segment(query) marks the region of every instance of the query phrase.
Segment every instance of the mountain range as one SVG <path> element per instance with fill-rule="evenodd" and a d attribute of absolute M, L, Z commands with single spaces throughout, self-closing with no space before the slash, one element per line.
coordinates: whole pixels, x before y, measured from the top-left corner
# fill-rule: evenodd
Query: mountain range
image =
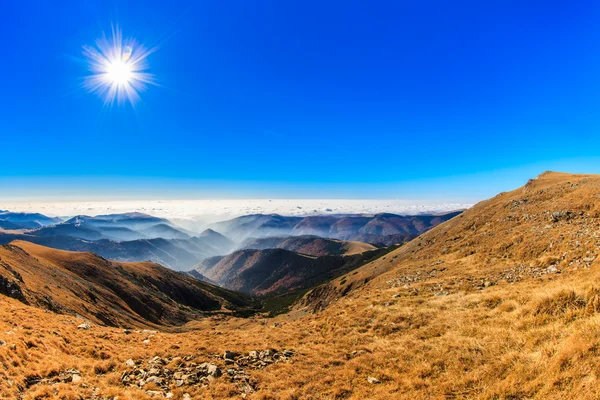
<path fill-rule="evenodd" d="M 245 216 L 216 224 L 200 233 L 196 234 L 174 224 L 168 220 L 137 212 L 94 216 L 79 215 L 61 222 L 57 219 L 35 214 L 1 212 L 0 218 L 6 218 L 0 228 L 0 244 L 18 240 L 22 240 L 63 250 L 92 252 L 117 261 L 152 261 L 175 270 L 185 271 L 209 257 L 226 255 L 237 249 L 247 248 L 249 243 L 262 249 L 269 248 L 263 238 L 273 239 L 277 232 L 285 237 L 311 235 L 315 237 L 305 239 L 304 249 L 288 247 L 291 242 L 282 247 L 302 253 L 310 247 L 324 246 L 319 255 L 340 253 L 333 241 L 319 242 L 318 237 L 359 242 L 364 239 L 369 243 L 351 244 L 357 252 L 373 248 L 372 242 L 378 247 L 402 243 L 451 217 L 457 213 L 439 215 L 400 216 L 392 214 L 379 214 L 372 216 L 355 215 L 299 218 L 274 215 L 259 215 Z M 218 233 L 219 228 L 224 234 Z"/>
<path fill-rule="evenodd" d="M 420 215 L 404 216 L 386 213 L 371 215 L 356 214 L 352 215 L 339 215 L 292 217 L 273 214 L 268 215 L 260 214 L 243 216 L 211 225 L 211 228 L 238 242 L 251 238 L 293 236 L 312 235 L 321 237 L 345 240 L 351 240 L 386 245 L 398 244 L 415 237 L 429 229 L 459 214 L 459 211 L 437 215 Z"/>

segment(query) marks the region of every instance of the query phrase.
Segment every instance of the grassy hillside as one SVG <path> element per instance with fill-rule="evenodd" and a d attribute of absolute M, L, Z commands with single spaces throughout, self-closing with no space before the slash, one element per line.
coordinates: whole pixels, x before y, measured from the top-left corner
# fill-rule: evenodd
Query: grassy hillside
<path fill-rule="evenodd" d="M 211 312 L 232 311 L 250 306 L 252 302 L 250 298 L 209 285 L 150 262 L 134 263 L 121 263 L 110 261 L 91 253 L 81 253 L 62 251 L 16 240 L 9 245 L 0 246 L 0 292 L 23 302 L 56 312 L 84 316 L 94 322 L 114 326 L 158 326 L 181 325 L 194 318 L 198 318 Z"/>

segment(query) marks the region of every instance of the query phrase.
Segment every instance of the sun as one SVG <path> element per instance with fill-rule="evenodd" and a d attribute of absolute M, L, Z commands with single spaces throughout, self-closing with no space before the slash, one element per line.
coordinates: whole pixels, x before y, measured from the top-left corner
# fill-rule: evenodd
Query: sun
<path fill-rule="evenodd" d="M 128 63 L 121 60 L 114 60 L 107 65 L 107 78 L 112 82 L 118 85 L 125 85 L 129 83 L 132 77 L 132 68 Z"/>
<path fill-rule="evenodd" d="M 147 58 L 155 49 L 148 50 L 131 39 L 124 40 L 120 29 L 117 27 L 112 29 L 112 36 L 108 38 L 104 36 L 96 42 L 96 46 L 84 46 L 84 55 L 88 61 L 90 70 L 92 74 L 85 78 L 84 85 L 90 92 L 96 93 L 103 97 L 105 105 L 111 106 L 116 103 L 120 104 L 127 101 L 134 106 L 140 99 L 139 93 L 149 85 L 157 85 L 154 76 L 148 72 Z"/>

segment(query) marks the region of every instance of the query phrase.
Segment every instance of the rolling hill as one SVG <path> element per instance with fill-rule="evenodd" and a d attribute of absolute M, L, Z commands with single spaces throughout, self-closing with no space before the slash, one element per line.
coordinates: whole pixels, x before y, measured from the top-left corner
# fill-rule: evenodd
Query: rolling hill
<path fill-rule="evenodd" d="M 337 255 L 350 255 L 363 253 L 363 252 L 377 249 L 373 245 L 366 243 L 351 241 L 345 241 L 333 239 L 323 238 L 316 236 L 310 236 L 305 236 L 278 237 L 256 238 L 258 239 L 251 238 L 243 242 L 238 248 L 238 250 L 249 249 L 261 250 L 278 248 L 287 250 L 302 254 L 314 256 Z"/>
<path fill-rule="evenodd" d="M 23 302 L 60 313 L 84 316 L 91 321 L 112 326 L 166 326 L 181 325 L 192 319 L 198 318 L 216 311 L 232 311 L 250 306 L 252 302 L 249 297 L 227 291 L 175 272 L 154 263 L 120 263 L 107 260 L 95 254 L 62 251 L 20 241 L 16 241 L 0 247 L 0 292 Z"/>
<path fill-rule="evenodd" d="M 225 256 L 219 256 L 206 259 L 193 269 L 198 273 L 212 281 L 226 288 L 256 295 L 273 295 L 305 289 L 338 276 L 359 266 L 370 260 L 388 252 L 390 249 L 376 249 L 357 254 L 345 256 L 324 256 L 318 257 L 306 255 L 283 249 L 277 248 L 273 249 L 256 250 L 250 249 L 237 251 Z"/>

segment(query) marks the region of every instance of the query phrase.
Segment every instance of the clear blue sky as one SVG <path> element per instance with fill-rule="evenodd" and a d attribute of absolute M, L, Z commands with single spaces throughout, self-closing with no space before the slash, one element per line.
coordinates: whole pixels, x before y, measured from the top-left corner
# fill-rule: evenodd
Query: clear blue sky
<path fill-rule="evenodd" d="M 596 1 L 260 1 L 7 1 L 0 4 L 0 149 L 0 199 L 81 197 L 181 198 L 232 197 L 381 197 L 477 200 L 524 183 L 526 179 L 546 169 L 566 169 L 575 172 L 600 172 L 600 3 Z M 81 80 L 88 72 L 81 50 L 111 29 L 111 23 L 119 24 L 124 34 L 149 45 L 160 44 L 147 63 L 161 84 L 142 93 L 142 101 L 135 109 L 127 104 L 107 109 L 99 97 L 81 88 Z"/>

